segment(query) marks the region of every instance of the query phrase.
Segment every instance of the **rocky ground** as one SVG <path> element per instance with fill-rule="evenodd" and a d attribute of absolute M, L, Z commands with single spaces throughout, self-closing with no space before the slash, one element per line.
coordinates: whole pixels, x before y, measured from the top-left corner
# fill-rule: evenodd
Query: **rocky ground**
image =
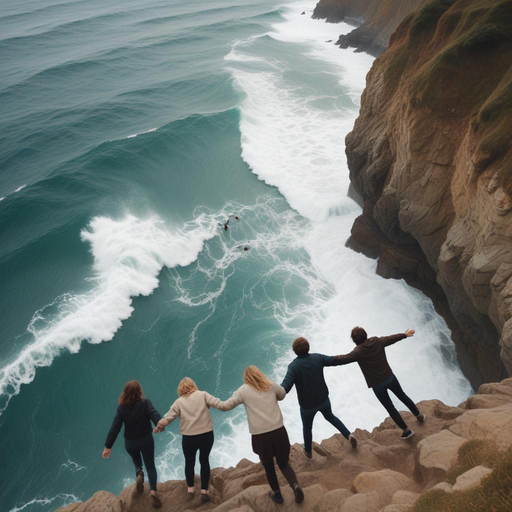
<path fill-rule="evenodd" d="M 269 512 L 286 510 L 308 512 L 413 512 L 430 495 L 425 493 L 435 487 L 438 499 L 446 494 L 462 497 L 480 487 L 485 478 L 493 475 L 492 461 L 482 465 L 477 457 L 456 474 L 454 470 L 460 460 L 460 448 L 482 439 L 500 453 L 512 448 L 512 378 L 499 383 L 483 384 L 476 394 L 457 407 L 450 407 L 437 400 L 422 401 L 417 406 L 428 416 L 424 424 L 419 424 L 409 412 L 403 414 L 417 434 L 408 441 L 400 441 L 400 431 L 389 418 L 371 432 L 360 430 L 355 431 L 360 446 L 355 450 L 338 434 L 314 446 L 313 460 L 308 460 L 302 454 L 298 443 L 292 447 L 291 463 L 305 492 L 304 504 L 296 505 L 291 490 L 281 481 L 285 505 L 277 505 L 271 502 L 267 495 L 269 489 L 261 465 L 243 459 L 235 468 L 218 468 L 212 471 L 211 489 L 212 501 L 203 505 L 198 496 L 192 501 L 188 500 L 185 481 L 170 481 L 159 484 L 159 493 L 163 503 L 163 511 L 183 512 L 196 510 L 222 512 Z M 58 512 L 148 512 L 152 510 L 147 483 L 144 494 L 137 493 L 133 485 L 127 488 L 118 496 L 100 490 L 85 503 L 73 503 Z M 512 491 L 510 485 L 504 498 L 505 507 L 512 506 Z M 438 507 L 430 510 L 437 512 L 451 509 Z"/>

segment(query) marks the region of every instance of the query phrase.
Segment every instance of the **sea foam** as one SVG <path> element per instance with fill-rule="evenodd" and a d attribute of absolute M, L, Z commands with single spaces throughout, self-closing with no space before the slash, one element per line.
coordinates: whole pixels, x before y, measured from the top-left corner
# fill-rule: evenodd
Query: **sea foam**
<path fill-rule="evenodd" d="M 141 219 L 128 215 L 119 220 L 103 217 L 95 217 L 81 234 L 82 240 L 88 243 L 94 259 L 91 291 L 76 295 L 65 294 L 50 305 L 36 312 L 28 328 L 34 339 L 18 353 L 14 359 L 0 369 L 0 412 L 4 411 L 12 397 L 19 393 L 21 385 L 30 383 L 34 379 L 37 367 L 49 366 L 57 355 L 66 350 L 77 354 L 83 340 L 95 344 L 112 339 L 124 320 L 130 317 L 133 310 L 132 297 L 149 295 L 158 285 L 158 275 L 163 267 L 186 266 L 196 259 L 203 246 L 204 241 L 214 236 L 218 228 L 218 220 L 211 216 L 201 215 L 181 228 L 169 228 L 158 218 Z"/>

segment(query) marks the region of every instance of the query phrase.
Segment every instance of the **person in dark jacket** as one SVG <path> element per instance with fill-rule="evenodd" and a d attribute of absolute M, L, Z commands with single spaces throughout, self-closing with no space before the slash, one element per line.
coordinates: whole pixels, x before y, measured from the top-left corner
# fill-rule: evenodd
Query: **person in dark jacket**
<path fill-rule="evenodd" d="M 288 393 L 294 385 L 296 386 L 300 408 L 304 438 L 303 453 L 307 458 L 312 459 L 312 428 L 315 415 L 320 412 L 328 422 L 338 429 L 343 436 L 348 439 L 353 448 L 357 448 L 357 440 L 340 420 L 332 412 L 328 388 L 324 378 L 323 368 L 329 366 L 341 365 L 334 357 L 321 354 L 309 354 L 310 346 L 307 339 L 300 337 L 292 343 L 292 348 L 297 356 L 290 364 L 286 375 L 281 385 Z"/>
<path fill-rule="evenodd" d="M 150 421 L 156 426 L 162 417 L 156 410 L 149 399 L 143 398 L 142 386 L 136 381 L 129 381 L 125 386 L 123 391 L 118 400 L 119 405 L 110 430 L 108 434 L 102 456 L 106 459 L 110 457 L 111 449 L 124 423 L 125 427 L 124 432 L 126 450 L 131 457 L 135 466 L 136 476 L 136 487 L 139 492 L 143 492 L 144 486 L 144 473 L 142 467 L 142 457 L 148 474 L 152 503 L 155 508 L 161 508 L 162 504 L 157 494 L 157 473 L 154 460 L 154 442 L 152 434 L 153 428 Z"/>
<path fill-rule="evenodd" d="M 409 428 L 393 404 L 389 395 L 388 390 L 392 391 L 398 399 L 402 401 L 415 416 L 420 423 L 424 422 L 425 416 L 420 412 L 415 404 L 403 391 L 387 360 L 385 348 L 415 334 L 414 330 L 407 329 L 404 333 L 383 337 L 376 337 L 368 338 L 366 331 L 360 327 L 355 327 L 351 333 L 351 338 L 357 346 L 350 354 L 335 356 L 338 365 L 343 365 L 358 362 L 369 388 L 372 388 L 375 394 L 395 422 L 403 431 L 401 435 L 402 440 L 410 439 L 415 433 Z"/>

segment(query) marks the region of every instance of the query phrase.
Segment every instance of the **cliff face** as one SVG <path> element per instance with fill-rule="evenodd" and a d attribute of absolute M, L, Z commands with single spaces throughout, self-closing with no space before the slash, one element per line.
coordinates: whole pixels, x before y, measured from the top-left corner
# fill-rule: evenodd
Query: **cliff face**
<path fill-rule="evenodd" d="M 400 23 L 408 14 L 428 0 L 320 0 L 313 13 L 313 18 L 324 19 L 329 22 L 337 23 L 343 21 L 360 26 L 348 34 L 340 36 L 336 44 L 343 48 L 354 47 L 361 51 L 365 51 L 374 55 L 380 55 L 387 48 L 390 37 Z"/>
<path fill-rule="evenodd" d="M 367 86 L 362 98 L 360 115 L 345 142 L 352 183 L 365 200 L 364 212 L 354 225 L 349 243 L 355 248 L 379 257 L 379 270 L 382 275 L 393 277 L 405 276 L 410 282 L 426 289 L 442 309 L 447 303 L 453 316 L 446 316 L 458 335 L 458 348 L 462 368 L 474 384 L 498 379 L 505 375 L 504 368 L 512 374 L 512 1 L 508 0 L 434 0 L 406 17 L 392 37 L 389 48 L 374 64 L 367 77 Z"/>
<path fill-rule="evenodd" d="M 420 402 L 419 407 L 427 416 L 425 423 L 419 425 L 410 413 L 404 413 L 404 419 L 416 430 L 416 435 L 406 443 L 399 439 L 400 429 L 388 418 L 371 432 L 356 430 L 359 445 L 356 451 L 338 434 L 313 447 L 313 457 L 310 461 L 302 455 L 299 445 L 293 445 L 290 461 L 304 490 L 305 500 L 301 505 L 295 504 L 292 491 L 279 473 L 279 478 L 285 505 L 275 505 L 269 498 L 265 474 L 261 465 L 243 459 L 235 468 L 217 468 L 213 470 L 210 486 L 211 502 L 203 505 L 197 494 L 193 501 L 188 501 L 186 483 L 182 481 L 159 482 L 159 494 L 163 503 L 162 511 L 183 512 L 197 510 L 217 512 L 276 512 L 280 510 L 311 512 L 438 512 L 446 510 L 457 512 L 471 510 L 475 512 L 510 511 L 512 506 L 512 491 L 510 487 L 512 466 L 512 438 L 512 378 L 497 384 L 486 384 L 480 388 L 479 393 L 457 407 L 450 407 L 437 400 Z M 119 497 L 101 490 L 84 503 L 73 503 L 58 512 L 149 512 L 154 510 L 150 502 L 147 482 L 143 494 L 136 492 L 133 485 L 125 489 Z M 433 508 L 425 508 L 424 504 L 432 502 L 432 495 L 435 499 Z"/>

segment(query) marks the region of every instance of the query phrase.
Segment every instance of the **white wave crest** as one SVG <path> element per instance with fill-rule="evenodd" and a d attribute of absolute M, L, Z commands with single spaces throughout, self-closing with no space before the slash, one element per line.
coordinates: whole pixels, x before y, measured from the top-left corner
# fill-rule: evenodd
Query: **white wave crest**
<path fill-rule="evenodd" d="M 103 217 L 95 217 L 81 234 L 82 240 L 89 243 L 94 258 L 92 282 L 94 286 L 91 291 L 78 295 L 65 294 L 50 305 L 35 313 L 28 329 L 34 340 L 20 351 L 14 359 L 0 369 L 0 412 L 4 411 L 12 397 L 19 393 L 21 385 L 30 383 L 34 379 L 37 367 L 49 366 L 55 357 L 65 350 L 74 353 L 78 352 L 83 340 L 95 344 L 111 340 L 121 325 L 133 313 L 132 298 L 140 295 L 147 296 L 158 286 L 158 275 L 163 267 L 186 266 L 195 260 L 205 241 L 213 236 L 218 228 L 216 219 L 210 216 L 201 215 L 180 229 L 169 230 L 159 218 L 139 219 L 130 214 L 120 220 Z"/>
<path fill-rule="evenodd" d="M 57 501 L 59 507 L 63 507 L 80 500 L 73 494 L 60 493 L 55 496 L 50 498 L 35 498 L 26 503 L 22 505 L 13 507 L 9 512 L 20 512 L 28 509 L 28 512 L 34 507 L 34 510 L 38 509 L 42 506 L 49 505 Z"/>

